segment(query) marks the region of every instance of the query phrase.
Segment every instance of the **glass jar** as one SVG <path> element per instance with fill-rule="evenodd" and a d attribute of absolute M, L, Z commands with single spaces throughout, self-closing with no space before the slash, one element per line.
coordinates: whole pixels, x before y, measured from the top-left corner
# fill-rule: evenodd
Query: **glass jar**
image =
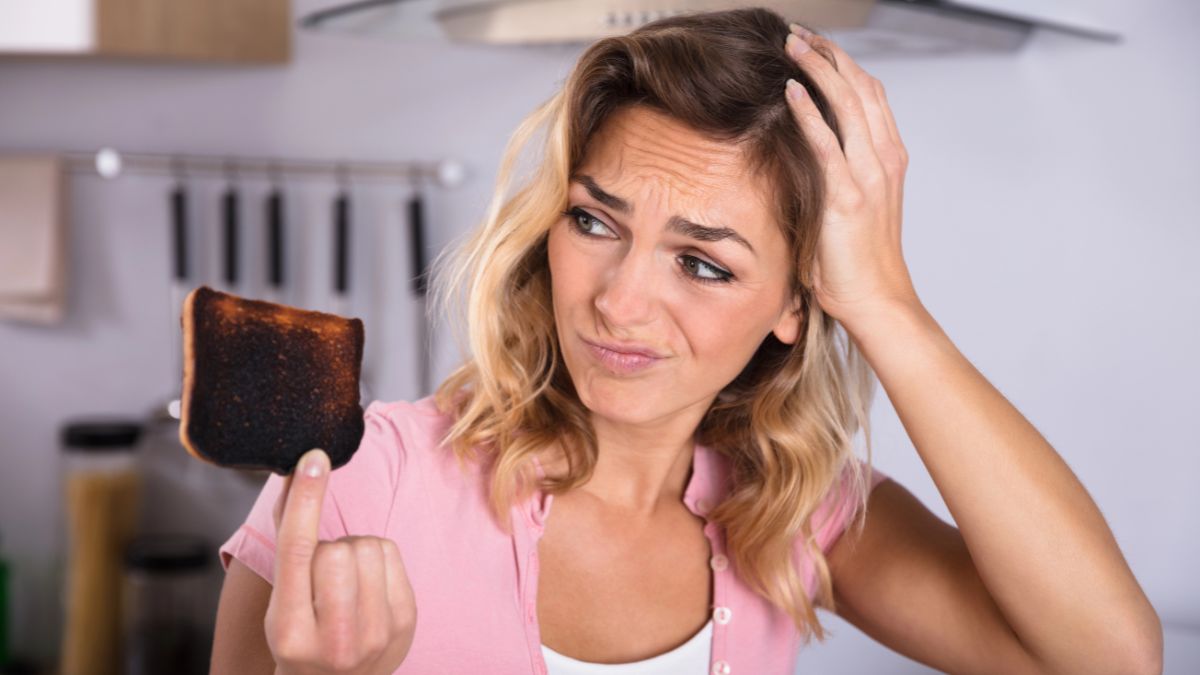
<path fill-rule="evenodd" d="M 61 468 L 63 519 L 60 530 L 60 547 L 64 554 L 60 675 L 107 675 L 120 673 L 120 640 L 122 560 L 125 548 L 133 536 L 137 525 L 140 488 L 135 449 L 142 428 L 137 421 L 106 419 L 73 420 L 61 428 L 62 456 Z"/>
<path fill-rule="evenodd" d="M 208 672 L 212 640 L 208 614 L 210 587 L 206 573 L 217 553 L 205 539 L 189 535 L 140 535 L 127 547 L 123 588 L 123 650 L 126 675 L 156 675 L 163 673 L 182 675 L 202 675 Z"/>

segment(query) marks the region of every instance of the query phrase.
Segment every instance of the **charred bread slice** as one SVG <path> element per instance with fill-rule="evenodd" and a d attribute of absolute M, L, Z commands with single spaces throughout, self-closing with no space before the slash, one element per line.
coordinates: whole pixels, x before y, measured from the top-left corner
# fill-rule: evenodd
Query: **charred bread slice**
<path fill-rule="evenodd" d="M 302 453 L 319 447 L 329 455 L 333 469 L 348 463 L 364 435 L 364 412 L 360 402 L 360 377 L 364 343 L 364 330 L 362 320 L 239 297 L 202 286 L 191 291 L 184 301 L 182 315 L 184 367 L 181 407 L 180 439 L 189 454 L 218 466 L 248 469 L 266 469 L 282 475 L 290 474 Z"/>

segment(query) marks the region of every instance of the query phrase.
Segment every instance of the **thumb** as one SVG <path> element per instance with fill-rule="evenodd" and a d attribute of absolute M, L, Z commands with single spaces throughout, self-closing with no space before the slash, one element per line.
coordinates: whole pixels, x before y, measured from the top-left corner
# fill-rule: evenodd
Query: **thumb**
<path fill-rule="evenodd" d="M 318 529 L 321 509 L 330 472 L 330 460 L 322 449 L 312 449 L 301 457 L 296 469 L 285 484 L 286 497 L 282 494 L 283 506 L 279 513 L 276 535 L 275 578 L 276 591 L 283 596 L 281 600 L 295 609 L 306 605 L 311 608 L 311 560 L 318 543 Z"/>

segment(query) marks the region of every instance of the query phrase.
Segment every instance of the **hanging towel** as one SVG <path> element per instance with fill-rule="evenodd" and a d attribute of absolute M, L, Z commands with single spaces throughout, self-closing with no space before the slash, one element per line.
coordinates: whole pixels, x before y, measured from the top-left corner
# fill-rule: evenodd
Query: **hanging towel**
<path fill-rule="evenodd" d="M 65 313 L 66 263 L 65 259 L 66 193 L 67 182 L 64 162 L 54 155 L 0 155 L 0 319 L 52 325 L 61 321 Z"/>

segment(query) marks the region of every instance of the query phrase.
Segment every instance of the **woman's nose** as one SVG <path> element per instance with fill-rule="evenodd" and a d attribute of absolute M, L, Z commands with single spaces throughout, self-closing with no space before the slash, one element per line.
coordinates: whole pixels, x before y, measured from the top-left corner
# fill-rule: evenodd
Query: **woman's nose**
<path fill-rule="evenodd" d="M 632 250 L 607 274 L 605 285 L 596 296 L 595 307 L 611 325 L 623 327 L 639 326 L 650 322 L 653 318 L 658 283 L 653 279 L 655 260 L 655 251 L 642 253 Z"/>

